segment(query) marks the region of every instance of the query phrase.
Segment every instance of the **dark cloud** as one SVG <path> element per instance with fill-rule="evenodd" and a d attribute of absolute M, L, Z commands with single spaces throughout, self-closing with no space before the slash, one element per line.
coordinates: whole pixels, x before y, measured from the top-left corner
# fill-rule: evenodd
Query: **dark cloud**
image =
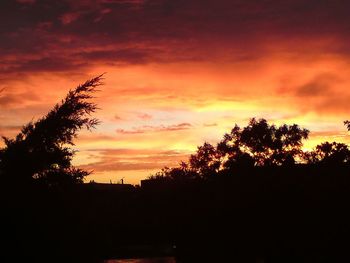
<path fill-rule="evenodd" d="M 316 76 L 314 79 L 309 82 L 302 85 L 296 89 L 296 95 L 302 97 L 307 97 L 324 96 L 324 95 L 328 96 L 332 91 L 332 86 L 337 83 L 339 82 L 339 81 L 335 75 L 329 74 L 323 74 Z"/>
<path fill-rule="evenodd" d="M 112 50 L 103 50 L 87 52 L 82 52 L 74 55 L 80 57 L 82 61 L 100 61 L 120 63 L 137 64 L 143 64 L 149 62 L 153 50 L 141 49 L 134 49 L 128 48 L 130 49 Z"/>
<path fill-rule="evenodd" d="M 30 73 L 35 72 L 69 72 L 77 68 L 84 69 L 87 64 L 81 62 L 72 60 L 68 58 L 50 57 L 43 57 L 43 58 L 25 61 L 18 65 L 15 65 L 7 69 L 8 72 L 12 72 L 14 71 L 18 73 L 21 72 L 26 72 Z"/>
<path fill-rule="evenodd" d="M 24 92 L 17 94 L 15 94 L 7 93 L 6 90 L 5 88 L 3 94 L 0 95 L 0 106 L 3 108 L 10 107 L 16 105 L 20 105 L 24 103 L 24 102 L 35 101 L 39 99 L 39 96 L 32 92 Z"/>
<path fill-rule="evenodd" d="M 5 96 L 1 96 L 0 99 L 0 105 L 4 107 L 9 105 L 16 104 L 19 102 L 20 102 L 20 100 L 17 96 L 13 95 L 9 95 Z"/>
<path fill-rule="evenodd" d="M 329 115 L 340 114 L 345 116 L 350 114 L 348 103 L 350 99 L 350 91 L 346 89 L 343 89 L 341 85 L 344 84 L 344 80 L 340 78 L 337 74 L 329 73 L 325 73 L 317 75 L 305 83 L 298 86 L 283 87 L 278 90 L 278 95 L 287 95 L 291 97 L 294 108 L 299 109 L 302 113 L 313 112 L 322 115 Z"/>
<path fill-rule="evenodd" d="M 44 60 L 47 66 L 47 71 L 54 71 L 61 67 L 67 71 L 81 70 L 93 60 L 104 61 L 114 61 L 135 64 L 139 63 L 210 59 L 217 53 L 223 52 L 228 60 L 250 60 L 269 52 L 274 45 L 283 42 L 285 46 L 279 45 L 278 51 L 293 52 L 293 48 L 302 46 L 302 50 L 312 52 L 316 47 L 328 52 L 350 54 L 349 42 L 350 2 L 343 0 L 288 0 L 284 1 L 272 0 L 259 1 L 229 0 L 216 1 L 206 0 L 177 0 L 151 0 L 147 1 L 135 0 L 111 1 L 103 0 L 91 1 L 79 0 L 75 1 L 23 0 L 15 1 L 5 0 L 0 2 L 0 59 L 4 60 L 5 56 L 17 56 L 16 67 L 27 71 L 31 67 L 38 69 Z M 22 60 L 21 56 L 32 54 L 37 56 L 36 60 Z M 321 39 L 333 39 L 323 47 L 318 47 Z M 62 63 L 63 57 L 70 63 Z M 293 47 L 293 43 L 301 44 Z"/>
<path fill-rule="evenodd" d="M 302 86 L 297 90 L 297 94 L 300 96 L 304 97 L 317 96 L 321 95 L 328 91 L 329 91 L 330 87 L 328 84 L 324 83 L 315 82 L 311 82 Z"/>
<path fill-rule="evenodd" d="M 33 4 L 37 1 L 35 0 L 15 0 L 19 3 L 26 4 Z"/>
<path fill-rule="evenodd" d="M 322 100 L 321 100 L 313 105 L 311 104 L 313 106 L 313 110 L 319 114 L 324 114 L 322 115 L 329 114 L 336 114 L 339 116 L 344 116 L 344 118 L 349 118 L 350 114 L 349 104 L 350 98 L 350 94 L 337 94 L 332 93 L 323 97 Z"/>

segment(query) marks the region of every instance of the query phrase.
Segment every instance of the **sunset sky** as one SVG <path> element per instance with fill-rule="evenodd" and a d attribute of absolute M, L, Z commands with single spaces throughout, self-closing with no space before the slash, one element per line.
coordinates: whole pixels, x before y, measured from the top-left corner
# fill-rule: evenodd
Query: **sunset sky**
<path fill-rule="evenodd" d="M 334 0 L 212 0 L 94 0 L 55 1 L 51 0 L 1 0 L 0 5 L 0 117 L 0 134 L 9 137 L 16 135 L 23 124 L 42 116 L 64 97 L 67 91 L 88 79 L 106 72 L 103 86 L 95 99 L 100 109 L 95 115 L 103 122 L 92 132 L 82 131 L 76 142 L 77 155 L 74 160 L 74 165 L 95 171 L 86 181 L 115 182 L 124 177 L 124 182 L 134 184 L 165 166 L 174 166 L 194 152 L 197 146 L 207 141 L 216 144 L 236 123 L 244 127 L 251 117 L 265 118 L 272 123 L 297 124 L 312 131 L 305 147 L 309 149 L 321 141 L 350 142 L 343 120 L 350 119 L 350 1 Z"/>

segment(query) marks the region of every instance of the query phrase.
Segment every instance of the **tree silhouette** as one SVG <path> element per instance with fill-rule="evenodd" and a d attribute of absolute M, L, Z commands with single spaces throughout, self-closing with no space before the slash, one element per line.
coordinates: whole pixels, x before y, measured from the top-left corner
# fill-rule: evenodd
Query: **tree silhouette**
<path fill-rule="evenodd" d="M 295 124 L 290 126 L 285 124 L 281 126 L 269 125 L 265 119 L 256 120 L 255 118 L 252 118 L 247 126 L 242 129 L 237 125 L 232 129 L 230 134 L 225 134 L 223 140 L 218 145 L 218 149 L 222 157 L 225 161 L 224 166 L 229 167 L 233 164 L 238 164 L 241 162 L 246 165 L 252 165 L 253 162 L 256 166 L 271 165 L 279 165 L 292 164 L 302 155 L 302 140 L 308 138 L 309 131 L 301 128 Z"/>
<path fill-rule="evenodd" d="M 306 159 L 308 163 L 317 164 L 328 164 L 326 165 L 335 164 L 341 164 L 350 161 L 350 150 L 348 146 L 346 144 L 342 143 L 332 142 L 333 143 L 328 142 L 324 142 L 323 144 L 317 145 L 313 151 L 305 153 L 305 159 Z"/>
<path fill-rule="evenodd" d="M 89 172 L 73 167 L 71 163 L 74 151 L 67 146 L 74 145 L 73 141 L 77 136 L 77 132 L 83 128 L 90 130 L 96 126 L 99 122 L 96 118 L 92 118 L 91 114 L 96 111 L 97 105 L 91 101 L 93 94 L 97 91 L 97 87 L 101 85 L 102 74 L 69 91 L 65 98 L 58 104 L 45 116 L 34 122 L 30 122 L 23 127 L 18 135 L 13 139 L 3 137 L 6 146 L 0 150 L 0 175 L 5 178 L 19 183 L 26 183 L 35 181 L 50 185 L 56 185 L 76 183 L 81 183 L 83 179 Z"/>
<path fill-rule="evenodd" d="M 213 146 L 209 143 L 205 142 L 203 145 L 198 147 L 197 150 L 196 154 L 191 155 L 189 161 L 190 167 L 196 172 L 200 175 L 205 177 L 211 175 L 212 175 L 218 171 L 220 167 L 220 161 L 218 158 L 217 152 L 214 146 Z"/>
<path fill-rule="evenodd" d="M 224 134 L 223 138 L 217 145 L 217 151 L 220 157 L 222 164 L 223 169 L 226 170 L 233 169 L 237 167 L 247 167 L 254 166 L 254 159 L 247 153 L 241 148 L 241 132 L 242 134 L 241 128 L 237 125 L 235 125 L 231 132 Z"/>
<path fill-rule="evenodd" d="M 181 179 L 186 173 L 190 179 L 195 175 L 204 178 L 221 173 L 233 172 L 237 169 L 258 166 L 273 166 L 292 165 L 296 162 L 302 160 L 303 154 L 302 148 L 303 140 L 308 138 L 309 131 L 301 128 L 297 124 L 289 125 L 284 124 L 278 127 L 267 123 L 266 119 L 258 119 L 252 118 L 249 122 L 247 126 L 242 129 L 236 124 L 230 133 L 226 133 L 221 141 L 215 147 L 207 142 L 197 148 L 197 152 L 190 156 L 188 163 L 182 162 L 181 167 L 173 168 L 167 168 L 156 174 L 156 177 L 166 177 L 174 179 L 180 177 L 175 175 L 181 175 Z"/>
<path fill-rule="evenodd" d="M 178 167 L 168 168 L 170 167 L 165 167 L 163 168 L 159 171 L 154 174 L 149 176 L 148 179 L 157 180 L 169 180 L 167 179 L 179 180 L 192 178 L 196 178 L 198 176 L 198 172 L 191 168 L 189 164 L 183 161 L 181 161 Z"/>
<path fill-rule="evenodd" d="M 344 121 L 344 124 L 347 128 L 349 132 L 350 130 L 350 121 L 349 120 L 345 120 L 347 121 Z"/>

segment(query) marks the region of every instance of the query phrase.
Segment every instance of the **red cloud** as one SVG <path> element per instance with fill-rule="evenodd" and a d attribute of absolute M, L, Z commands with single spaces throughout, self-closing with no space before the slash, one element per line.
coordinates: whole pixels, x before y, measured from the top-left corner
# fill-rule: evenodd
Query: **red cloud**
<path fill-rule="evenodd" d="M 148 120 L 152 119 L 152 115 L 144 113 L 145 114 L 139 114 L 138 117 L 139 119 L 144 120 Z"/>
<path fill-rule="evenodd" d="M 166 126 L 162 125 L 158 126 L 154 126 L 146 125 L 129 130 L 121 129 L 117 129 L 116 132 L 122 134 L 137 134 L 149 132 L 153 132 L 172 131 L 177 131 L 191 129 L 189 128 L 194 127 L 189 123 L 181 123 L 179 124 L 170 125 Z"/>
<path fill-rule="evenodd" d="M 95 162 L 85 165 L 79 166 L 82 168 L 99 172 L 109 171 L 144 170 L 159 169 L 165 166 L 173 166 L 182 160 L 186 160 L 190 154 L 176 151 L 147 150 L 127 149 L 94 149 L 93 152 L 99 152 L 101 156 L 101 161 Z"/>

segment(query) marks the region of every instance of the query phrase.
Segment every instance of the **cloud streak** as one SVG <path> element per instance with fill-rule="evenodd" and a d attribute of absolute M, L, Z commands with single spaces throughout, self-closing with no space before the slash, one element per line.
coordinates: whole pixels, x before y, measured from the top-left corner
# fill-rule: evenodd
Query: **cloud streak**
<path fill-rule="evenodd" d="M 159 169 L 165 166 L 172 165 L 176 165 L 179 161 L 187 159 L 189 155 L 186 153 L 172 150 L 170 151 L 146 150 L 124 149 L 95 149 L 91 152 L 99 154 L 100 161 L 94 162 L 84 165 L 80 166 L 80 168 L 91 170 L 98 172 L 113 171 L 125 171 L 146 170 Z"/>
<path fill-rule="evenodd" d="M 190 123 L 178 123 L 180 124 L 166 125 L 168 126 L 163 125 L 157 126 L 145 125 L 140 127 L 134 128 L 130 130 L 121 129 L 117 129 L 116 132 L 120 134 L 139 134 L 151 132 L 167 132 L 176 131 L 187 130 L 193 127 Z"/>

